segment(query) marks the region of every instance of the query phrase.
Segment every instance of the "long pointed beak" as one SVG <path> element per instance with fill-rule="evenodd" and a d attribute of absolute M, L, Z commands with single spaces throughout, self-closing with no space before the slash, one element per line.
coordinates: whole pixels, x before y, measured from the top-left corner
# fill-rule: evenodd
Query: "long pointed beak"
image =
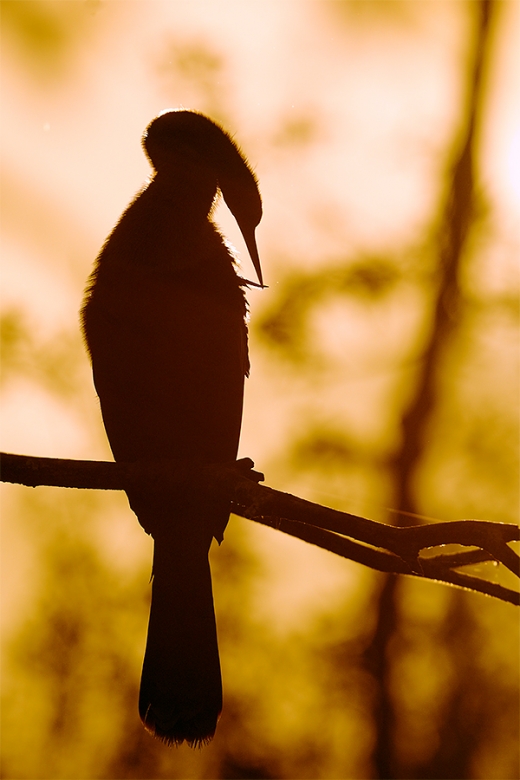
<path fill-rule="evenodd" d="M 239 224 L 245 243 L 249 253 L 261 287 L 264 288 L 261 266 L 255 236 L 255 228 L 250 228 Z"/>

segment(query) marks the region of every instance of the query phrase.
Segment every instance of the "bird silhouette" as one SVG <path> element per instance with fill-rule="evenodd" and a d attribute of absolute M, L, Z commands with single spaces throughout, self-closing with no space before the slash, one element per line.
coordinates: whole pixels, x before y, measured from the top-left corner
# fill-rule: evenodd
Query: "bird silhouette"
<path fill-rule="evenodd" d="M 249 374 L 246 316 L 247 304 L 243 289 L 248 283 L 238 275 L 233 256 L 211 217 L 220 192 L 237 221 L 259 278 L 259 286 L 264 286 L 254 233 L 263 213 L 257 181 L 242 151 L 220 126 L 201 113 L 185 110 L 168 110 L 153 120 L 143 135 L 143 146 L 155 173 L 128 207 L 101 249 L 89 281 L 82 310 L 82 325 L 107 434 L 115 460 L 131 462 L 178 458 L 206 463 L 230 462 L 236 460 L 242 416 L 244 378 Z M 200 496 L 181 499 L 164 489 L 131 489 L 126 490 L 130 505 L 145 530 L 154 537 L 152 600 L 138 708 L 146 729 L 170 744 L 201 745 L 212 738 L 222 706 L 222 687 L 208 552 L 214 536 L 220 544 L 229 517 L 230 501 L 209 500 Z"/>

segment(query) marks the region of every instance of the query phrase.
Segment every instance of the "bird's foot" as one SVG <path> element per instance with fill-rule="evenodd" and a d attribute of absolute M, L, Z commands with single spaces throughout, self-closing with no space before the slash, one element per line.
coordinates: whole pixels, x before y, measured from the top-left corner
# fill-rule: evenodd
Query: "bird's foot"
<path fill-rule="evenodd" d="M 254 470 L 254 461 L 251 459 L 246 457 L 237 460 L 234 465 L 237 471 L 243 476 L 248 479 L 257 483 L 264 481 L 265 477 L 263 473 Z"/>

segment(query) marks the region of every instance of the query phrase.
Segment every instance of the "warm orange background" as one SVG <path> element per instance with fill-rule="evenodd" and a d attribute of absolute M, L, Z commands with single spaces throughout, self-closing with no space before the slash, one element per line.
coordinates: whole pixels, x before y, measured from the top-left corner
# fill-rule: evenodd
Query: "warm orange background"
<path fill-rule="evenodd" d="M 35 455 L 99 459 L 110 456 L 77 323 L 83 288 L 97 251 L 124 208 L 150 172 L 139 142 L 145 126 L 161 109 L 183 105 L 207 113 L 233 132 L 258 175 L 265 211 L 257 236 L 268 291 L 250 290 L 252 375 L 247 384 L 241 454 L 252 456 L 271 486 L 385 522 L 392 507 L 392 487 L 384 458 L 397 446 L 399 417 L 413 389 L 414 368 L 428 334 L 435 251 L 434 230 L 464 118 L 468 61 L 473 45 L 477 2 L 415 2 L 396 0 L 97 0 L 53 2 L 2 2 L 2 450 Z M 202 751 L 169 750 L 144 734 L 138 721 L 136 699 L 145 635 L 151 545 L 120 495 L 2 486 L 3 770 L 4 778 L 219 777 L 374 777 L 373 683 L 360 660 L 375 622 L 371 609 L 381 580 L 374 572 L 233 517 L 222 548 L 214 552 L 215 588 L 225 688 L 225 710 L 213 744 Z M 518 341 L 516 304 L 520 214 L 519 3 L 499 2 L 495 14 L 477 149 L 479 203 L 462 268 L 463 318 L 443 368 L 431 436 L 417 475 L 417 500 L 422 514 L 443 519 L 473 517 L 515 523 L 518 504 L 517 453 Z M 471 624 L 457 648 L 450 639 L 454 590 L 406 581 L 398 630 L 392 648 L 393 677 L 387 684 L 397 712 L 394 745 L 397 777 L 423 777 L 450 739 L 449 692 L 466 669 L 457 735 L 469 778 L 513 778 L 517 774 L 518 634 L 515 608 L 475 594 L 462 597 Z M 217 215 L 225 233 L 243 251 L 237 227 L 223 206 Z M 348 286 L 336 291 L 335 280 L 347 274 Z M 244 274 L 252 278 L 247 253 L 243 250 Z"/>

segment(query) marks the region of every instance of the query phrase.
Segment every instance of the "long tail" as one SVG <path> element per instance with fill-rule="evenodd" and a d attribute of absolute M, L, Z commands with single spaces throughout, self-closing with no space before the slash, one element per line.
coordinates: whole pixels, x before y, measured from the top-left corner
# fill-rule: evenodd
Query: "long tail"
<path fill-rule="evenodd" d="M 169 744 L 180 744 L 185 740 L 192 746 L 209 741 L 213 736 L 222 707 L 222 687 L 208 551 L 208 546 L 203 542 L 184 539 L 156 538 L 154 552 L 152 599 L 146 650 L 143 666 L 139 703 L 140 715 L 146 729 Z"/>

